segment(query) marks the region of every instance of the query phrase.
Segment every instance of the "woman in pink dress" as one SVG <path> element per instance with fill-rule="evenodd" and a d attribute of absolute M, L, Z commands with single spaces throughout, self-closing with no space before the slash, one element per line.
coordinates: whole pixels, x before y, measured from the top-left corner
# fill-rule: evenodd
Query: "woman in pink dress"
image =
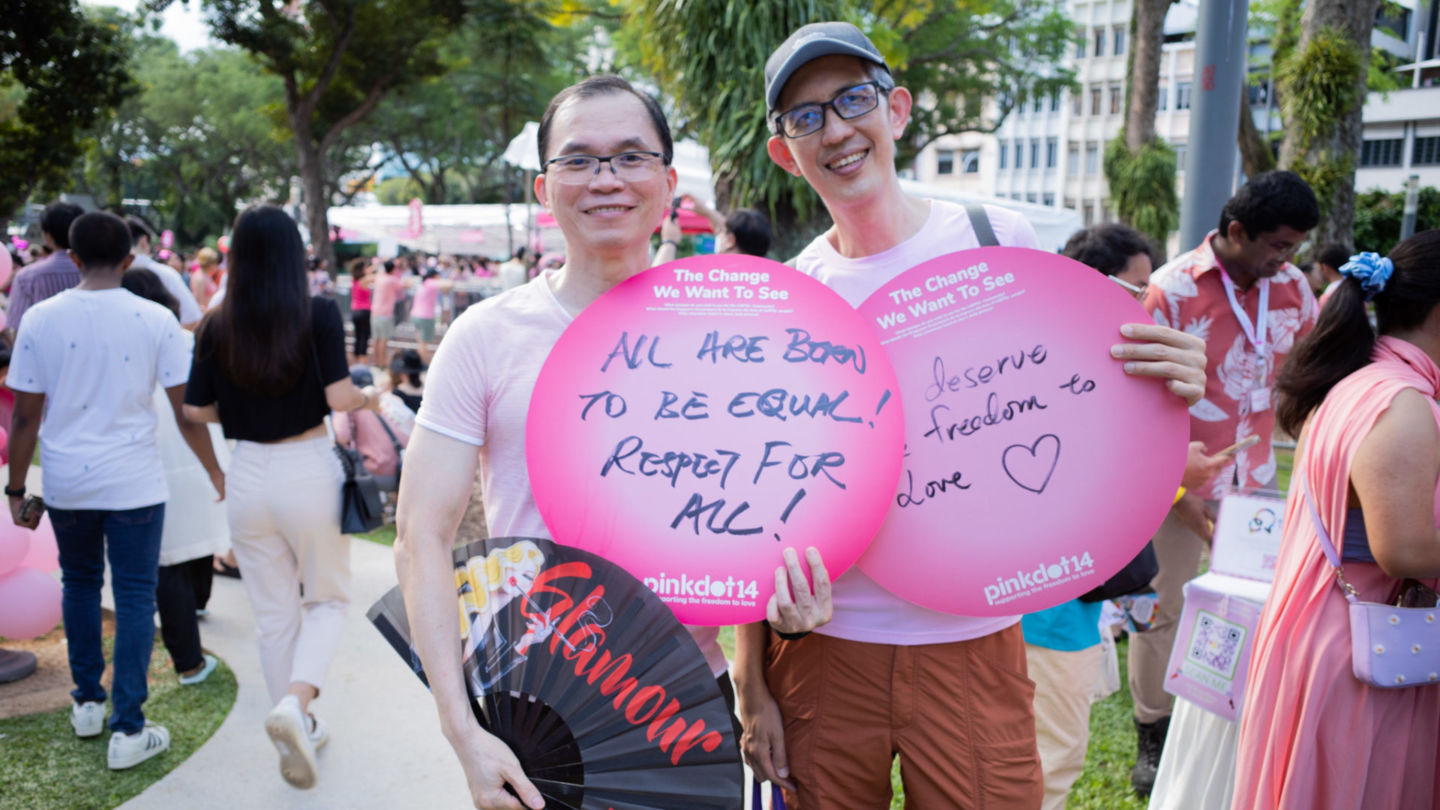
<path fill-rule="evenodd" d="M 1440 231 L 1431 230 L 1403 242 L 1387 258 L 1362 253 L 1342 268 L 1345 278 L 1311 334 L 1294 350 L 1279 378 L 1278 422 L 1299 439 L 1276 578 L 1257 633 L 1240 731 L 1233 808 L 1401 810 L 1440 807 L 1440 683 L 1381 690 L 1361 682 L 1353 675 L 1348 604 L 1323 553 L 1306 498 L 1311 498 L 1324 527 L 1340 551 L 1344 575 L 1364 601 L 1391 603 L 1407 577 L 1433 589 L 1440 574 L 1440 517 L 1436 483 L 1440 473 L 1440 307 Z M 1366 302 L 1373 299 L 1380 335 L 1378 340 L 1366 315 Z"/>

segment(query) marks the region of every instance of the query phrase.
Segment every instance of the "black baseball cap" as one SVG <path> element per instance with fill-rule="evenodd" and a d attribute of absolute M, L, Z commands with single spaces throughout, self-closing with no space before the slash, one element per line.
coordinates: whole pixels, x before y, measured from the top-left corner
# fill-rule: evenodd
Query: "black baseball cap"
<path fill-rule="evenodd" d="M 769 57 L 765 66 L 766 95 L 768 110 L 775 110 L 785 84 L 798 69 L 817 58 L 829 55 L 850 55 L 889 68 L 876 46 L 855 25 L 845 22 L 832 21 L 807 24 L 796 30 Z"/>

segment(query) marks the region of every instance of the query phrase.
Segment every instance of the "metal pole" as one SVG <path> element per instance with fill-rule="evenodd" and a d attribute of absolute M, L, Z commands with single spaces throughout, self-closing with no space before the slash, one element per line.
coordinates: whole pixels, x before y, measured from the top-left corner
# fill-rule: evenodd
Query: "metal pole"
<path fill-rule="evenodd" d="M 1220 212 L 1231 193 L 1238 163 L 1237 133 L 1240 100 L 1245 78 L 1248 3 L 1244 0 L 1208 0 L 1199 4 L 1197 25 L 1195 63 L 1188 137 L 1185 191 L 1180 214 L 1180 249 L 1187 250 L 1195 247 L 1218 222 Z"/>
<path fill-rule="evenodd" d="M 1413 235 L 1416 227 L 1418 208 L 1419 174 L 1413 174 L 1408 177 L 1406 195 L 1403 212 L 1400 237 L 1402 241 Z"/>

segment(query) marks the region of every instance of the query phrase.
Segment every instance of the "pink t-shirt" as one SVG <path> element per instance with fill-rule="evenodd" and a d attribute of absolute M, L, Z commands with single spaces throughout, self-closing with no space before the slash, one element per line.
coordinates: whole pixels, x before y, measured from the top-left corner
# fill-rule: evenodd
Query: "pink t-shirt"
<path fill-rule="evenodd" d="M 397 274 L 381 273 L 376 276 L 373 285 L 373 296 L 372 303 L 373 317 L 393 317 L 396 299 L 404 285 L 403 281 Z"/>
<path fill-rule="evenodd" d="M 421 285 L 415 295 L 411 311 L 412 318 L 434 319 L 437 301 L 440 290 L 440 283 L 438 279 L 426 279 Z"/>
<path fill-rule="evenodd" d="M 835 610 L 832 621 L 818 629 L 818 633 L 853 641 L 909 646 L 970 640 L 1000 631 L 1020 621 L 1020 616 L 974 617 L 947 614 L 920 607 L 887 591 L 855 566 L 833 583 L 832 596 Z M 841 256 L 822 233 L 792 262 L 797 269 L 823 282 L 856 307 L 893 277 L 920 263 L 948 253 L 980 247 L 964 206 L 933 200 L 926 224 L 914 236 L 884 252 L 856 259 Z M 1039 248 L 1033 227 L 1020 215 L 1000 207 L 984 206 L 1000 245 Z M 963 528 L 959 529 L 957 541 L 963 542 Z"/>
<path fill-rule="evenodd" d="M 372 296 L 371 290 L 361 285 L 358 280 L 353 280 L 351 288 L 351 311 L 370 311 Z"/>
<path fill-rule="evenodd" d="M 425 397 L 415 422 L 425 429 L 479 447 L 479 471 L 485 515 L 492 536 L 551 537 L 532 496 L 525 454 L 525 431 L 531 396 L 543 363 L 572 318 L 554 296 L 546 274 L 468 308 L 451 326 L 439 347 L 427 374 Z M 728 664 L 718 644 L 718 628 L 689 628 L 715 674 L 724 673 Z"/>

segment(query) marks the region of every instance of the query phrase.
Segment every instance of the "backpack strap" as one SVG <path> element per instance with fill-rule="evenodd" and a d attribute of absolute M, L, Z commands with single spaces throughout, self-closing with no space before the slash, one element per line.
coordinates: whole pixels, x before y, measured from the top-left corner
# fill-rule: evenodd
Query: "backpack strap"
<path fill-rule="evenodd" d="M 965 208 L 972 225 L 972 227 L 981 247 L 998 246 L 1000 245 L 983 205 L 977 204 L 967 204 Z"/>

